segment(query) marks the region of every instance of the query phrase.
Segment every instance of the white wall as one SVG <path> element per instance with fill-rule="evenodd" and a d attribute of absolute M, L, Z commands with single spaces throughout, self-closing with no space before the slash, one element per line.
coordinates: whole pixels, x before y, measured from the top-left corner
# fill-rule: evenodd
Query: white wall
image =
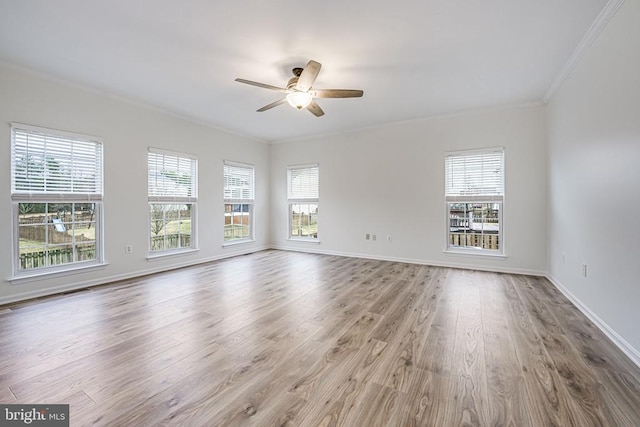
<path fill-rule="evenodd" d="M 610 331 L 622 346 L 627 346 L 628 353 L 640 364 L 640 236 L 640 24 L 640 1 L 627 0 L 616 14 L 549 104 L 549 269 L 551 277 L 595 320 Z M 582 263 L 588 264 L 587 278 L 582 277 Z"/>
<path fill-rule="evenodd" d="M 269 245 L 269 146 L 263 142 L 252 140 L 193 123 L 93 91 L 82 89 L 33 74 L 0 65 L 0 133 L 3 142 L 0 151 L 0 224 L 12 225 L 12 208 L 10 197 L 10 122 L 17 122 L 101 137 L 104 142 L 104 171 L 105 249 L 108 266 L 100 270 L 59 278 L 39 279 L 28 283 L 12 284 L 5 280 L 12 275 L 12 226 L 0 227 L 0 303 L 85 284 L 97 283 L 221 257 L 235 253 L 255 251 Z M 199 160 L 199 253 L 165 258 L 154 261 L 146 261 L 147 235 L 147 206 L 146 159 L 148 146 L 196 154 Z M 223 159 L 255 164 L 256 173 L 256 242 L 223 248 Z M 126 256 L 123 248 L 128 244 L 134 245 L 134 253 Z"/>
<path fill-rule="evenodd" d="M 272 241 L 276 247 L 281 248 L 411 261 L 443 265 L 454 265 L 506 271 L 516 271 L 542 274 L 546 273 L 546 142 L 545 107 L 533 106 L 466 114 L 458 116 L 406 122 L 355 132 L 273 144 L 271 149 Z M 505 146 L 506 184 L 504 223 L 506 260 L 443 254 L 447 224 L 444 202 L 444 151 Z M 319 244 L 287 241 L 286 166 L 309 163 L 320 163 Z M 376 233 L 377 241 L 365 241 L 365 233 Z M 392 236 L 392 244 L 386 241 L 386 236 Z"/>

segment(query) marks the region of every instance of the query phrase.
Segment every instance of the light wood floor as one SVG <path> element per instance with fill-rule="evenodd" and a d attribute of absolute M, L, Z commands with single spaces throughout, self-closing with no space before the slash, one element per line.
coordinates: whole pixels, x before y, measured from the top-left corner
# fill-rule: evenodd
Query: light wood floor
<path fill-rule="evenodd" d="M 72 426 L 90 425 L 139 426 L 174 425 L 186 426 L 241 425 L 449 426 L 466 425 L 499 426 L 640 426 L 640 371 L 544 278 L 449 269 L 399 263 L 275 251 L 263 252 L 12 306 L 0 307 L 0 401 L 4 403 L 70 403 Z"/>

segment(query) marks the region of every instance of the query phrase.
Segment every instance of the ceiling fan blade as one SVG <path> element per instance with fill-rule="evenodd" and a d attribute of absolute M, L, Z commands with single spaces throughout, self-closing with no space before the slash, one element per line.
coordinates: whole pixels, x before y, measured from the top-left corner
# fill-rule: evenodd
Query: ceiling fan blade
<path fill-rule="evenodd" d="M 313 114 L 317 117 L 320 117 L 324 115 L 324 111 L 321 108 L 316 102 L 312 100 L 308 106 L 306 108 Z"/>
<path fill-rule="evenodd" d="M 257 112 L 263 112 L 270 109 L 280 105 L 286 102 L 286 98 L 283 98 L 279 100 L 271 103 L 257 110 Z"/>
<path fill-rule="evenodd" d="M 363 97 L 363 90 L 338 89 L 314 89 L 309 92 L 313 97 L 322 98 L 346 98 Z"/>
<path fill-rule="evenodd" d="M 300 91 L 307 91 L 311 88 L 319 73 L 321 68 L 321 64 L 315 61 L 310 60 L 300 75 L 297 83 L 295 88 Z"/>
<path fill-rule="evenodd" d="M 283 92 L 283 93 L 287 91 L 286 89 L 277 87 L 275 86 L 257 82 L 239 78 L 236 78 L 235 81 L 238 82 L 250 85 L 259 87 L 276 91 Z"/>

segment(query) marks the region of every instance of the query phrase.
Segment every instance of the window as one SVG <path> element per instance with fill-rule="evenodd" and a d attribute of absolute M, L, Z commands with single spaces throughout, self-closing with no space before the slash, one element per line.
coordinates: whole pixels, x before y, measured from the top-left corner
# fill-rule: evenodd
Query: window
<path fill-rule="evenodd" d="M 445 195 L 447 210 L 448 223 L 447 250 L 465 250 L 478 252 L 502 254 L 504 246 L 502 224 L 502 218 L 504 198 L 504 151 L 501 147 L 492 149 L 461 152 L 453 152 L 445 154 Z"/>
<path fill-rule="evenodd" d="M 226 243 L 253 240 L 253 217 L 254 195 L 254 170 L 253 166 L 244 164 L 224 161 L 224 204 L 225 208 L 224 219 L 224 240 Z"/>
<path fill-rule="evenodd" d="M 103 151 L 102 142 L 97 138 L 20 124 L 12 123 L 11 170 L 12 174 L 11 193 L 15 223 L 14 242 L 16 249 L 14 261 L 14 275 L 29 272 L 48 272 L 68 270 L 103 262 L 102 249 Z"/>
<path fill-rule="evenodd" d="M 197 175 L 197 158 L 191 155 L 170 152 L 149 147 L 148 155 L 148 193 L 149 215 L 149 252 L 154 254 L 180 251 L 197 248 L 196 241 Z"/>
<path fill-rule="evenodd" d="M 318 240 L 318 216 L 319 194 L 319 169 L 318 165 L 310 165 L 308 166 L 297 166 L 288 168 L 288 194 L 290 239 Z"/>

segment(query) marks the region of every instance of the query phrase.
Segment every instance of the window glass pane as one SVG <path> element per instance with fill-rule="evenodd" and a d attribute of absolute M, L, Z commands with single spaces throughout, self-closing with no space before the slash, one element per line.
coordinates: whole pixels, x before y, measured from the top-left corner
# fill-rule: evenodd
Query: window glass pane
<path fill-rule="evenodd" d="M 19 225 L 19 269 L 23 270 L 26 269 L 46 266 L 47 227 L 46 225 Z"/>
<path fill-rule="evenodd" d="M 46 203 L 18 203 L 18 224 L 46 224 L 47 221 L 45 213 L 46 211 Z"/>
<path fill-rule="evenodd" d="M 193 204 L 150 203 L 150 251 L 154 252 L 192 247 L 192 220 Z"/>
<path fill-rule="evenodd" d="M 449 238 L 449 247 L 472 247 L 490 250 L 500 250 L 500 244 L 499 240 L 500 230 L 500 215 L 501 203 L 449 203 L 449 219 L 450 223 Z"/>
<path fill-rule="evenodd" d="M 192 206 L 188 204 L 186 205 L 178 205 L 178 214 L 179 219 L 178 228 L 178 232 L 181 237 L 181 247 L 189 247 L 192 233 L 192 219 L 191 210 Z M 189 243 L 186 242 L 189 241 Z"/>
<path fill-rule="evenodd" d="M 25 270 L 35 268 L 46 267 L 46 247 L 45 243 L 26 239 L 21 237 L 19 245 L 19 263 L 18 268 L 21 270 Z M 40 233 L 44 234 L 44 230 Z"/>
<path fill-rule="evenodd" d="M 249 239 L 252 237 L 251 232 L 251 228 L 252 220 L 251 215 L 252 205 L 248 204 L 225 204 L 224 231 L 224 241 L 231 241 L 241 239 Z"/>
<path fill-rule="evenodd" d="M 25 203 L 18 203 L 19 237 L 18 249 L 19 255 L 18 270 L 56 266 L 76 262 L 96 260 L 96 238 L 95 203 L 39 203 L 35 204 Z"/>
<path fill-rule="evenodd" d="M 75 203 L 70 206 L 71 219 L 71 223 L 66 232 L 73 237 L 73 242 L 76 254 L 76 262 L 90 260 L 96 258 L 96 227 L 97 225 L 95 217 L 96 206 L 95 203 Z"/>
<path fill-rule="evenodd" d="M 290 214 L 291 236 L 294 237 L 300 237 L 316 239 L 318 232 L 318 203 L 294 203 L 290 205 Z"/>
<path fill-rule="evenodd" d="M 22 270 L 46 266 L 46 246 L 43 244 L 38 245 L 36 241 L 30 241 L 23 239 L 20 240 L 19 255 L 19 269 Z"/>
<path fill-rule="evenodd" d="M 84 261 L 88 260 L 95 259 L 95 248 L 96 250 L 95 242 L 82 242 L 76 246 L 76 253 L 77 261 Z"/>
<path fill-rule="evenodd" d="M 165 246 L 165 250 L 177 249 L 181 247 L 180 230 L 180 223 L 179 219 L 180 211 L 179 205 L 168 205 L 165 216 L 166 222 L 164 230 Z"/>

